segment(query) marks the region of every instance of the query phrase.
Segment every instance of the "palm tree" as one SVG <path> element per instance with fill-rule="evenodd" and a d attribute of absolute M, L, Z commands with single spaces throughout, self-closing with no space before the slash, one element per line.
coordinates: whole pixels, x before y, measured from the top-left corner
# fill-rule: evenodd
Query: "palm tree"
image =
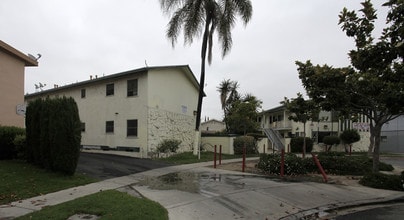
<path fill-rule="evenodd" d="M 199 37 L 202 32 L 203 34 L 201 53 L 201 70 L 199 91 L 197 111 L 196 124 L 195 130 L 199 132 L 200 121 L 201 117 L 202 101 L 204 94 L 206 55 L 208 51 L 208 61 L 211 65 L 212 57 L 213 35 L 216 29 L 218 33 L 218 39 L 221 44 L 222 58 L 230 51 L 232 44 L 231 30 L 234 26 L 236 21 L 236 15 L 240 16 L 245 25 L 250 21 L 252 14 L 252 6 L 250 0 L 160 0 L 160 5 L 163 11 L 171 16 L 166 34 L 174 46 L 177 41 L 179 35 L 182 29 L 184 36 L 184 41 L 189 44 L 193 43 L 194 37 Z"/>
<path fill-rule="evenodd" d="M 229 127 L 226 119 L 231 103 L 236 100 L 241 98 L 241 97 L 237 90 L 239 87 L 239 85 L 237 81 L 232 81 L 229 79 L 225 80 L 223 80 L 217 88 L 217 90 L 220 94 L 220 99 L 222 108 L 224 115 L 224 121 L 226 125 L 226 130 L 229 131 L 228 129 Z"/>

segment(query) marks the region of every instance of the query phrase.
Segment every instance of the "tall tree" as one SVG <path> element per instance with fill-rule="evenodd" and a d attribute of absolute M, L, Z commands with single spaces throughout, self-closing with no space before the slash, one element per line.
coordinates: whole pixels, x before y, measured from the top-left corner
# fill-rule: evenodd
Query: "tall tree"
<path fill-rule="evenodd" d="M 374 27 L 374 22 L 377 18 L 375 9 L 369 0 L 361 3 L 363 8 L 359 11 L 363 15 L 359 17 L 355 11 L 348 11 L 345 7 L 339 16 L 341 27 L 348 37 L 354 38 L 356 48 L 349 52 L 352 67 L 336 68 L 326 65 L 312 65 L 310 61 L 303 63 L 297 61 L 299 76 L 309 96 L 327 110 L 333 108 L 342 112 L 353 114 L 361 114 L 367 116 L 370 120 L 371 145 L 369 150 L 373 150 L 373 172 L 378 172 L 379 168 L 380 136 L 382 125 L 404 113 L 404 70 L 403 61 L 404 53 L 403 10 L 404 4 L 402 0 L 391 0 L 383 5 L 390 8 L 387 17 L 387 26 L 375 44 L 372 34 Z"/>
<path fill-rule="evenodd" d="M 251 94 L 247 94 L 231 101 L 228 105 L 228 109 L 226 113 L 225 122 L 228 127 L 227 129 L 229 133 L 242 134 L 244 135 L 251 132 L 256 132 L 259 127 L 259 124 L 256 119 L 258 118 L 259 110 L 261 107 L 262 101 L 258 99 L 258 98 Z"/>
<path fill-rule="evenodd" d="M 303 123 L 303 136 L 306 137 L 306 125 L 307 121 L 314 120 L 318 120 L 319 112 L 320 112 L 319 108 L 316 103 L 312 100 L 305 100 L 302 95 L 301 93 L 298 93 L 296 98 L 292 98 L 291 100 L 285 97 L 284 101 L 281 102 L 281 104 L 285 105 L 286 109 L 290 113 L 289 119 L 294 121 Z M 306 138 L 304 138 L 303 147 L 303 157 L 305 156 L 306 150 Z"/>
<path fill-rule="evenodd" d="M 229 131 L 228 129 L 229 127 L 227 123 L 226 116 L 227 116 L 231 106 L 231 103 L 236 100 L 240 100 L 242 98 L 241 97 L 237 90 L 239 87 L 239 85 L 237 81 L 232 81 L 229 79 L 225 80 L 223 80 L 217 88 L 220 95 L 221 106 L 224 114 L 224 118 L 223 121 L 225 121 L 227 133 Z"/>
<path fill-rule="evenodd" d="M 229 53 L 232 46 L 232 42 L 231 29 L 235 26 L 236 16 L 239 16 L 245 25 L 249 22 L 252 16 L 252 6 L 250 0 L 160 0 L 160 4 L 163 11 L 171 16 L 166 34 L 174 46 L 180 34 L 181 30 L 183 30 L 185 44 L 186 43 L 192 44 L 195 37 L 200 37 L 201 33 L 203 34 L 202 38 L 201 57 L 201 68 L 200 83 L 195 130 L 199 131 L 202 106 L 202 100 L 204 95 L 205 73 L 205 68 L 206 56 L 208 53 L 208 61 L 211 65 L 212 57 L 213 35 L 216 30 L 218 34 L 218 39 L 221 44 L 222 53 L 222 57 Z"/>

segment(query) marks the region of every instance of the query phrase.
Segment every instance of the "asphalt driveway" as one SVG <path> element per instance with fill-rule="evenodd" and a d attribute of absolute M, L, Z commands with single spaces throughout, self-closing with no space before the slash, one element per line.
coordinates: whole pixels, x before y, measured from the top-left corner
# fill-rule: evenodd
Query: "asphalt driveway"
<path fill-rule="evenodd" d="M 101 180 L 124 176 L 137 173 L 142 172 L 153 169 L 165 167 L 171 165 L 163 162 L 147 159 L 142 159 L 138 158 L 107 154 L 102 154 L 81 152 L 76 172 L 87 175 L 94 178 Z"/>

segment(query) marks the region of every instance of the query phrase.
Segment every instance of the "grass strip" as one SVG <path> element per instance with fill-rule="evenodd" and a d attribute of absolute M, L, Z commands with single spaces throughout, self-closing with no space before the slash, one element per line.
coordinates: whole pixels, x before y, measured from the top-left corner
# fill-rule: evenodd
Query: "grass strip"
<path fill-rule="evenodd" d="M 90 183 L 97 181 L 96 180 L 80 174 L 78 174 L 71 176 L 67 176 L 60 173 L 56 173 L 44 170 L 22 161 L 16 160 L 6 160 L 4 161 L 0 161 L 0 204 L 6 204 L 11 202 L 33 197 L 53 192 Z"/>
<path fill-rule="evenodd" d="M 43 219 L 64 220 L 75 214 L 90 214 L 99 216 L 101 220 L 130 219 L 148 219 L 153 220 L 168 219 L 168 211 L 158 203 L 152 201 L 145 198 L 137 198 L 127 194 L 128 193 L 121 192 L 114 190 L 106 190 L 98 193 L 83 197 L 67 202 L 58 205 L 46 207 L 39 211 L 31 213 L 15 219 L 20 220 L 34 220 L 36 219 L 41 220 Z"/>

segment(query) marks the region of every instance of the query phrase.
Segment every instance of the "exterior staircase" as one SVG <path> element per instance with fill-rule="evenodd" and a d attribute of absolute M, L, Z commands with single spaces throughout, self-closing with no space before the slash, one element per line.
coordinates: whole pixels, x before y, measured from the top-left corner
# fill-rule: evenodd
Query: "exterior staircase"
<path fill-rule="evenodd" d="M 279 151 L 285 147 L 283 142 L 283 138 L 281 136 L 279 132 L 271 128 L 267 128 L 262 130 L 264 131 L 264 132 L 271 142 L 274 144 L 278 151 Z"/>

